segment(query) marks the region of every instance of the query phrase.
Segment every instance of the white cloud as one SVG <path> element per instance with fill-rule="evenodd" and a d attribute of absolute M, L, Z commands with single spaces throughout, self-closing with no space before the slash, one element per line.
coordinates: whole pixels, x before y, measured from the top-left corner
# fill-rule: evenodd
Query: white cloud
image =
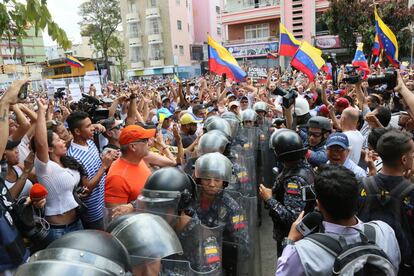
<path fill-rule="evenodd" d="M 79 9 L 79 5 L 88 0 L 69 0 L 71 1 L 63 0 L 49 0 L 47 3 L 49 11 L 51 14 L 54 21 L 63 29 L 64 29 L 68 37 L 72 42 L 76 43 L 81 41 L 80 28 L 79 23 L 82 18 L 78 15 Z M 51 39 L 51 38 L 47 33 L 47 29 L 44 30 L 43 36 L 44 44 L 45 46 L 56 45 L 57 43 Z"/>

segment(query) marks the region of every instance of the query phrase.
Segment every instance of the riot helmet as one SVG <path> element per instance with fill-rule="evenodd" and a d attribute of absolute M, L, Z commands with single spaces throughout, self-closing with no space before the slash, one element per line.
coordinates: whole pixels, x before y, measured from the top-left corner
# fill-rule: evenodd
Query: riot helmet
<path fill-rule="evenodd" d="M 225 151 L 230 142 L 221 131 L 217 130 L 212 130 L 207 133 L 201 136 L 201 137 L 198 144 L 198 152 L 200 156 L 208 153 L 217 152 L 224 154 Z"/>
<path fill-rule="evenodd" d="M 257 117 L 257 113 L 252 109 L 246 109 L 241 112 L 241 118 L 242 122 L 249 121 L 255 122 Z"/>
<path fill-rule="evenodd" d="M 95 276 L 112 275 L 126 275 L 126 271 L 131 271 L 130 261 L 126 247 L 115 237 L 105 232 L 96 230 L 82 230 L 69 233 L 51 243 L 47 248 L 32 255 L 29 262 L 19 267 L 15 275 L 68 275 L 67 272 L 70 271 L 72 275 L 91 275 Z"/>
<path fill-rule="evenodd" d="M 141 213 L 137 214 L 131 214 L 119 217 L 110 224 L 107 230 L 125 246 L 129 254 L 132 266 L 134 267 L 146 264 L 155 260 L 160 259 L 175 254 L 182 254 L 183 252 L 179 239 L 171 226 L 162 218 L 153 214 L 145 213 Z"/>
<path fill-rule="evenodd" d="M 321 116 L 316 116 L 311 118 L 310 118 L 308 122 L 308 127 L 311 128 L 318 128 L 326 132 L 330 132 L 332 131 L 332 127 L 331 123 L 329 119 Z"/>
<path fill-rule="evenodd" d="M 226 137 L 226 138 L 231 139 L 232 137 L 232 131 L 230 126 L 228 122 L 224 119 L 220 117 L 212 116 L 213 119 L 206 124 L 205 123 L 205 127 L 207 131 L 208 132 L 212 130 L 218 130 L 222 132 Z"/>
<path fill-rule="evenodd" d="M 270 138 L 270 148 L 274 149 L 274 151 L 278 159 L 283 162 L 286 161 L 298 161 L 304 158 L 306 151 L 307 153 L 307 148 L 303 144 L 302 140 L 298 134 L 294 131 L 289 129 L 281 129 L 274 132 Z"/>
<path fill-rule="evenodd" d="M 180 214 L 183 209 L 186 208 L 191 201 L 195 193 L 195 184 L 192 178 L 178 169 L 171 167 L 165 167 L 167 168 L 162 168 L 152 173 L 147 180 L 141 193 L 138 197 L 137 202 L 138 208 L 144 208 L 150 211 L 165 213 L 170 212 L 173 207 L 173 214 Z"/>
<path fill-rule="evenodd" d="M 232 137 L 236 137 L 235 136 L 237 133 L 240 125 L 240 121 L 238 117 L 232 112 L 224 112 L 221 116 L 221 118 L 225 119 L 229 124 L 230 126 Z"/>
<path fill-rule="evenodd" d="M 254 111 L 257 112 L 263 111 L 266 112 L 268 111 L 267 104 L 265 102 L 259 101 L 261 102 L 256 102 L 253 106 Z"/>
<path fill-rule="evenodd" d="M 216 152 L 214 153 L 208 153 L 198 158 L 195 165 L 195 177 L 198 179 L 212 179 L 221 180 L 226 183 L 230 182 L 232 178 L 232 164 L 230 160 L 221 153 Z"/>

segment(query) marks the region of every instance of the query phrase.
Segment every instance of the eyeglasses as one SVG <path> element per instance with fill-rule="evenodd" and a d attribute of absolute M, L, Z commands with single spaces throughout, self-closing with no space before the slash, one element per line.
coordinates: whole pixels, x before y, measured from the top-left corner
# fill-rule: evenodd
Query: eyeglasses
<path fill-rule="evenodd" d="M 143 139 L 140 139 L 135 141 L 129 144 L 143 143 L 148 143 L 149 139 L 147 138 Z"/>
<path fill-rule="evenodd" d="M 116 130 L 114 129 L 119 130 L 120 130 L 122 126 L 121 124 L 118 125 L 109 129 L 110 130 Z"/>
<path fill-rule="evenodd" d="M 318 138 L 322 136 L 322 133 L 314 132 L 308 132 L 308 136 L 312 136 Z"/>

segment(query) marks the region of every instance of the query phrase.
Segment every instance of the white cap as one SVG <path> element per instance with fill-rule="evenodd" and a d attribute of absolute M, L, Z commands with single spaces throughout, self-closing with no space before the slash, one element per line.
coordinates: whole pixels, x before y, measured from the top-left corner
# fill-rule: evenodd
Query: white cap
<path fill-rule="evenodd" d="M 301 116 L 307 114 L 305 113 L 309 113 L 310 107 L 309 109 L 309 105 L 307 101 L 307 100 L 301 97 L 297 97 L 295 101 L 295 103 L 294 112 L 295 112 L 297 116 Z"/>

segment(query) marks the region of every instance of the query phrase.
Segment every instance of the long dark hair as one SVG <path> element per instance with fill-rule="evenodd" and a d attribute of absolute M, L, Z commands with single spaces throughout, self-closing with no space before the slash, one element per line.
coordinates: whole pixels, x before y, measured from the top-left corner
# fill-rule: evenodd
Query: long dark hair
<path fill-rule="evenodd" d="M 62 164 L 64 168 L 66 168 L 78 171 L 80 173 L 81 177 L 86 176 L 87 176 L 86 170 L 85 170 L 84 166 L 73 157 L 64 155 L 60 157 L 60 161 Z M 52 130 L 48 130 L 47 133 L 47 139 L 48 147 L 53 147 L 53 136 L 54 132 Z M 31 140 L 31 148 L 35 154 L 36 152 L 35 139 L 34 136 Z"/>

